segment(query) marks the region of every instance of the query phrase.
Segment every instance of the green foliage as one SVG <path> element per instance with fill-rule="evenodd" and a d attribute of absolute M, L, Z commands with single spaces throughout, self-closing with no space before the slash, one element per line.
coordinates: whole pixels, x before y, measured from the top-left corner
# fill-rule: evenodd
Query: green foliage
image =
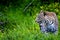
<path fill-rule="evenodd" d="M 18 3 L 20 6 L 14 7 L 14 6 L 12 6 L 13 4 L 16 5 L 14 4 L 15 3 L 16 0 L 12 0 L 12 5 L 9 4 L 9 6 L 8 7 L 3 5 L 2 6 L 0 6 L 1 13 L 0 14 L 1 16 L 0 16 L 0 22 L 3 22 L 4 24 L 3 25 L 6 25 L 3 27 L 3 32 L 1 32 L 2 29 L 0 24 L 0 29 L 1 29 L 0 31 L 0 40 L 60 40 L 60 32 L 58 32 L 58 35 L 53 35 L 53 34 L 45 35 L 45 34 L 43 34 L 40 32 L 40 28 L 39 25 L 35 21 L 36 15 L 40 12 L 40 10 L 44 10 L 44 11 L 52 11 L 52 12 L 55 12 L 57 14 L 58 20 L 60 20 L 60 11 L 59 10 L 60 10 L 60 5 L 59 2 L 55 2 L 54 4 L 52 0 L 49 0 L 51 2 L 49 3 L 47 0 L 46 3 L 44 3 L 44 0 L 43 0 L 43 3 L 42 3 L 42 0 L 33 0 L 33 3 L 26 10 L 25 12 L 22 11 L 24 10 L 25 7 L 28 6 L 30 2 L 32 1 L 32 0 L 25 0 L 23 2 L 21 0 L 18 0 Z M 60 31 L 60 25 L 59 25 L 59 31 Z M 60 21 L 59 21 L 59 24 L 60 24 Z M 9 2 L 10 2 L 11 0 Z M 15 2 L 13 3 L 13 2 Z M 19 2 L 21 2 L 19 3 Z M 8 0 L 7 0 L 8 1 Z M 6 1 L 5 1 L 6 2 Z M 21 4 L 20 4 L 21 3 Z M 49 3 L 49 4 L 48 3 Z M 17 5 L 17 4 L 16 4 Z M 1 10 L 2 9 L 2 10 Z M 2 21 L 1 21 L 2 20 Z"/>

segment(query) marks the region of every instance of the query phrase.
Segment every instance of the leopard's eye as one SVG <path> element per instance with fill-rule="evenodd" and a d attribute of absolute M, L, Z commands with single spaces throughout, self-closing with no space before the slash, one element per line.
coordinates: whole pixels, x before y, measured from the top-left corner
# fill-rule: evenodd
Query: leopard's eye
<path fill-rule="evenodd" d="M 51 21 L 50 24 L 53 24 L 53 21 Z"/>

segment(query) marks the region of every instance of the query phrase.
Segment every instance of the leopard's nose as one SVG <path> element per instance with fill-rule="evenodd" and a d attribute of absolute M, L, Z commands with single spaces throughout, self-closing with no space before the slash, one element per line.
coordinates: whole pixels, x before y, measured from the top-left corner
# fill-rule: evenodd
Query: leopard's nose
<path fill-rule="evenodd" d="M 44 24 L 40 24 L 41 28 L 43 25 Z"/>

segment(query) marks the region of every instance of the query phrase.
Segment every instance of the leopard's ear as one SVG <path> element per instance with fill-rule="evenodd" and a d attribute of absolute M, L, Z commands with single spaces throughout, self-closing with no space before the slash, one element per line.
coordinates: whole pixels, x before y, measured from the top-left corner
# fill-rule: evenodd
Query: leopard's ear
<path fill-rule="evenodd" d="M 45 11 L 41 10 L 40 12 L 40 16 L 43 17 L 46 15 Z"/>
<path fill-rule="evenodd" d="M 46 15 L 45 11 L 41 10 L 40 13 L 41 14 L 44 16 Z"/>
<path fill-rule="evenodd" d="M 42 10 L 41 9 L 40 14 L 45 12 Z"/>

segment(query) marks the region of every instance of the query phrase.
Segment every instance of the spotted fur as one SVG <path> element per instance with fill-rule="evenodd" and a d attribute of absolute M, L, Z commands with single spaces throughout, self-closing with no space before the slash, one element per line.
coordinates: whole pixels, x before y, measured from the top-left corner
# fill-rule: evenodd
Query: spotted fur
<path fill-rule="evenodd" d="M 56 14 L 57 13 L 52 12 L 44 11 L 46 12 L 43 11 L 39 11 L 41 12 L 37 15 L 36 20 L 36 22 L 39 24 L 41 32 L 44 33 L 50 33 L 48 32 L 53 33 L 55 34 L 58 30 L 58 20 Z"/>

